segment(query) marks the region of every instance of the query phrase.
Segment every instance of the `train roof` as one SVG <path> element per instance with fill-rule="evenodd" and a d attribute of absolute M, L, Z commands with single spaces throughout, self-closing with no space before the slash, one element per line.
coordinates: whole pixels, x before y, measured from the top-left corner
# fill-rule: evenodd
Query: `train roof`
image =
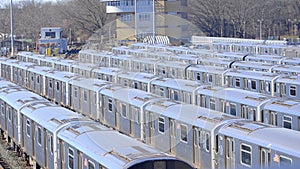
<path fill-rule="evenodd" d="M 278 151 L 289 154 L 293 154 L 296 157 L 300 158 L 300 148 L 298 145 L 300 137 L 297 131 L 277 127 L 273 127 L 265 124 L 244 120 L 246 121 L 240 121 L 224 127 L 220 131 L 220 133 L 224 134 L 230 137 L 234 137 L 248 142 L 255 143 L 260 146 L 271 149 L 275 151 Z"/>
<path fill-rule="evenodd" d="M 70 81 L 68 82 L 71 84 L 78 87 L 85 89 L 91 90 L 96 92 L 97 91 L 103 87 L 105 86 L 109 86 L 111 84 L 110 82 L 98 79 L 87 78 L 78 76 L 79 77 L 74 78 Z"/>
<path fill-rule="evenodd" d="M 202 94 L 214 97 L 214 98 L 218 98 L 223 99 L 226 101 L 236 102 L 246 104 L 252 106 L 257 106 L 262 103 L 268 100 L 272 99 L 272 98 L 263 94 L 255 92 L 240 89 L 232 88 L 227 88 L 211 86 L 202 86 L 204 87 L 198 90 L 198 94 Z"/>
<path fill-rule="evenodd" d="M 132 80 L 138 81 L 143 83 L 147 83 L 152 79 L 159 77 L 159 76 L 153 74 L 138 72 L 123 72 L 119 74 L 118 73 L 118 77 L 119 77 Z"/>
<path fill-rule="evenodd" d="M 69 72 L 57 71 L 48 71 L 45 76 L 58 80 L 64 82 L 66 82 L 77 76 L 79 76 L 74 73 Z"/>
<path fill-rule="evenodd" d="M 227 71 L 227 68 L 221 67 L 212 66 L 196 65 L 192 65 L 190 66 L 186 69 L 196 72 L 198 71 L 203 72 L 207 72 L 211 74 L 217 74 L 222 75 L 222 74 L 226 69 Z"/>
<path fill-rule="evenodd" d="M 162 86 L 174 89 L 179 89 L 177 90 L 191 92 L 199 86 L 201 85 L 198 82 L 194 81 L 181 79 L 165 78 L 161 78 L 152 82 L 152 84 L 159 86 Z"/>
<path fill-rule="evenodd" d="M 98 67 L 92 70 L 94 71 L 92 72 L 97 73 L 111 75 L 115 76 L 117 74 L 124 71 L 122 70 L 124 69 L 113 67 Z"/>
<path fill-rule="evenodd" d="M 234 62 L 232 63 L 232 67 L 236 67 L 234 68 L 239 69 L 242 67 L 242 68 L 245 67 L 250 69 L 248 70 L 265 70 L 267 71 L 273 66 L 275 65 L 268 63 L 255 62 L 243 61 L 237 61 L 239 62 Z"/>
<path fill-rule="evenodd" d="M 300 102 L 295 100 L 287 99 L 286 99 L 279 98 L 271 102 L 268 102 L 264 107 L 264 109 L 273 111 L 278 112 L 283 112 L 281 113 L 297 116 L 299 116 Z"/>
<path fill-rule="evenodd" d="M 280 73 L 291 74 L 300 74 L 300 66 L 288 65 L 277 65 L 273 67 L 272 70 L 273 71 L 279 71 Z"/>
<path fill-rule="evenodd" d="M 296 85 L 300 85 L 300 76 L 285 76 L 278 78 L 276 82 L 279 83 L 283 83 Z"/>
<path fill-rule="evenodd" d="M 276 77 L 280 75 L 277 74 L 268 72 L 255 71 L 247 70 L 231 70 L 227 72 L 226 71 L 226 75 L 234 76 L 239 77 L 247 78 L 252 79 L 267 80 L 270 81 Z"/>
<path fill-rule="evenodd" d="M 37 66 L 31 67 L 28 69 L 31 73 L 32 72 L 37 74 L 44 75 L 48 73 L 46 72 L 53 71 L 54 71 L 53 68 L 49 67 L 41 66 L 35 65 Z"/>

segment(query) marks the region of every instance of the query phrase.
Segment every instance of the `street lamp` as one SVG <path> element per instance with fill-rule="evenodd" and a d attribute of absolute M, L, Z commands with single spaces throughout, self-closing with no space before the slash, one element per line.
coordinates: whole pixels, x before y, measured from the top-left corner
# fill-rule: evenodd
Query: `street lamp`
<path fill-rule="evenodd" d="M 258 21 L 260 24 L 260 40 L 262 40 L 262 25 L 263 19 L 258 19 Z"/>

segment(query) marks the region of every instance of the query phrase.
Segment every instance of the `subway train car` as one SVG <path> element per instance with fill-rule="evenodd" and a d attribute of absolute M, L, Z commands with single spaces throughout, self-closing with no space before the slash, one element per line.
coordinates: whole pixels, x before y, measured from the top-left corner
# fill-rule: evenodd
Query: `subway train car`
<path fill-rule="evenodd" d="M 98 121 L 113 128 L 155 147 L 160 150 L 171 154 L 190 163 L 196 168 L 255 168 L 266 166 L 270 168 L 281 168 L 288 165 L 291 169 L 299 167 L 299 147 L 296 146 L 300 138 L 298 132 L 251 121 L 253 120 L 242 119 L 215 111 L 188 104 L 183 104 L 166 98 L 162 98 L 137 90 L 115 85 L 106 85 L 102 89 L 98 88 L 97 93 L 90 95 L 96 99 L 96 108 L 99 108 L 95 113 Z M 81 93 L 79 101 L 88 96 L 84 94 L 85 88 Z M 283 137 L 289 137 L 289 140 L 282 140 Z M 271 159 L 276 157 L 276 161 Z M 95 102 L 90 103 L 95 105 Z"/>
<path fill-rule="evenodd" d="M 81 115 L 60 107 L 37 95 L 11 83 L 0 79 L 0 85 L 1 125 L 1 132 L 16 151 L 22 152 L 35 168 L 39 168 L 60 169 L 64 168 L 73 169 L 81 169 L 85 168 L 92 169 L 109 169 L 107 168 L 134 169 L 144 168 L 147 169 L 159 169 L 163 168 L 170 169 L 193 169 L 190 165 L 183 161 L 166 154 L 143 143 L 104 126 Z"/>

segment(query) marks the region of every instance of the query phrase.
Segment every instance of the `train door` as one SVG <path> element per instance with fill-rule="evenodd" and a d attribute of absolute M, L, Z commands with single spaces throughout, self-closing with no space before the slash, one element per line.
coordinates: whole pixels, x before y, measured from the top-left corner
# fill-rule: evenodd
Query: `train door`
<path fill-rule="evenodd" d="M 153 145 L 155 140 L 155 125 L 154 114 L 151 112 L 149 112 L 149 141 L 150 145 Z"/>
<path fill-rule="evenodd" d="M 233 138 L 229 137 L 224 137 L 226 138 L 225 141 L 225 165 L 226 169 L 234 169 L 235 167 L 235 143 Z"/>
<path fill-rule="evenodd" d="M 193 128 L 193 157 L 194 157 L 193 161 L 195 165 L 199 168 L 202 168 L 198 166 L 201 166 L 201 158 L 202 160 L 201 153 L 201 142 L 200 138 L 201 134 L 201 130 L 198 128 Z"/>
<path fill-rule="evenodd" d="M 175 152 L 176 148 L 175 150 L 176 146 L 176 132 L 175 121 L 174 119 L 170 119 L 169 126 L 170 124 L 170 153 L 172 154 L 176 154 Z"/>
<path fill-rule="evenodd" d="M 61 164 L 60 165 L 62 169 L 65 169 L 66 164 L 65 159 L 65 143 L 61 140 L 59 140 L 60 144 L 59 143 L 60 147 L 60 150 L 59 148 L 60 152 L 60 162 Z"/>
<path fill-rule="evenodd" d="M 260 149 L 260 163 L 261 169 L 268 169 L 270 164 L 270 157 L 271 159 L 270 154 L 270 150 L 262 147 Z"/>

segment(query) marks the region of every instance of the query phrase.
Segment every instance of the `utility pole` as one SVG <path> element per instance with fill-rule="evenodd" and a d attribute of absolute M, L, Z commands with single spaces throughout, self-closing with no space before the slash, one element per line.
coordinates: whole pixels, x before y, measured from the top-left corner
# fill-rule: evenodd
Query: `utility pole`
<path fill-rule="evenodd" d="M 14 36 L 13 38 L 14 34 L 14 24 L 13 9 L 13 4 L 12 0 L 11 0 L 10 4 L 10 8 L 11 22 L 11 56 L 14 56 Z"/>

